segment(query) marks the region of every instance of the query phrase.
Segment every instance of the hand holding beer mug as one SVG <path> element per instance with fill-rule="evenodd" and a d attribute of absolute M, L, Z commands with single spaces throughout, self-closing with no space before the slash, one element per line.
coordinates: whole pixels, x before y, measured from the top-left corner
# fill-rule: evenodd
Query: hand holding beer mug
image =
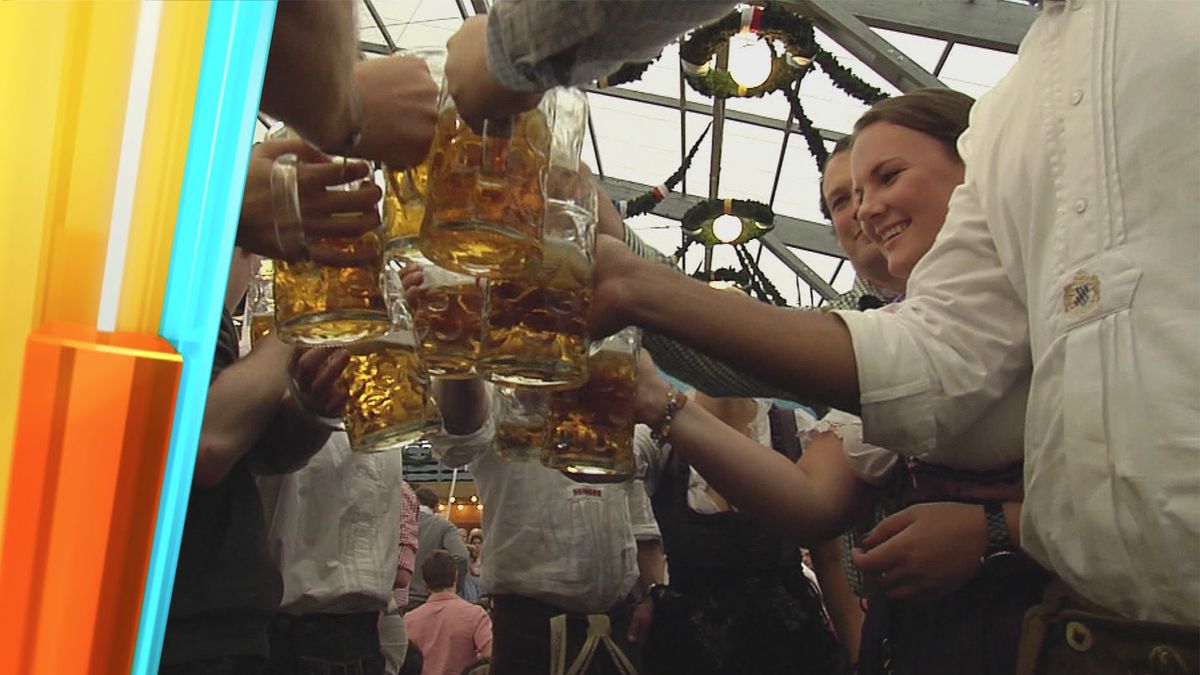
<path fill-rule="evenodd" d="M 393 318 L 389 332 L 377 338 L 353 344 L 348 347 L 350 364 L 343 373 L 342 384 L 348 394 L 343 415 L 352 450 L 359 452 L 377 452 L 402 448 L 437 432 L 441 427 L 441 415 L 431 394 L 429 376 L 421 359 L 409 316 L 401 301 L 402 292 L 397 272 L 390 268 L 384 272 Z"/>
<path fill-rule="evenodd" d="M 543 390 L 520 387 L 495 387 L 492 401 L 495 430 L 494 443 L 495 452 L 500 459 L 507 462 L 529 462 L 538 460 L 547 442 L 549 409 L 548 393 Z"/>
<path fill-rule="evenodd" d="M 453 101 L 443 87 L 438 122 L 429 159 L 425 218 L 422 224 L 419 242 L 422 254 L 439 265 L 460 272 L 494 278 L 513 278 L 540 259 L 543 220 L 547 200 L 565 198 L 554 194 L 548 175 L 555 172 L 577 173 L 587 115 L 587 96 L 577 89 L 557 88 L 547 93 L 538 107 L 516 117 L 485 121 L 481 135 L 474 132 L 458 115 Z"/>
<path fill-rule="evenodd" d="M 588 335 L 586 325 L 592 297 L 592 271 L 596 215 L 596 192 L 593 182 L 574 171 L 551 171 L 545 182 L 556 194 L 567 198 L 546 200 L 541 259 L 519 279 L 489 280 L 485 297 L 484 334 L 480 350 L 480 369 L 490 381 L 503 385 L 559 389 L 577 387 L 586 380 Z"/>
<path fill-rule="evenodd" d="M 427 156 L 411 167 L 399 166 L 385 166 L 386 183 L 383 212 L 384 234 L 384 245 L 388 256 L 407 262 L 423 258 L 417 242 L 425 212 L 429 162 Z M 406 52 L 406 56 L 421 60 L 426 66 L 435 85 L 440 88 L 443 78 L 446 49 L 438 47 L 412 49 Z"/>
<path fill-rule="evenodd" d="M 306 230 L 331 231 L 340 218 L 349 221 L 377 218 L 373 201 L 367 202 L 366 196 L 378 197 L 378 188 L 347 183 L 341 190 L 320 190 L 302 204 L 299 183 L 301 164 L 297 156 L 288 154 L 277 157 L 271 170 L 276 230 L 281 249 L 297 245 L 314 260 L 278 261 L 275 267 L 274 288 L 277 335 L 286 342 L 311 345 L 346 344 L 380 335 L 389 329 L 389 319 L 379 284 L 382 256 L 379 229 L 355 236 L 308 237 Z M 341 159 L 342 170 L 354 164 Z M 359 212 L 342 211 L 348 208 L 367 209 Z"/>
<path fill-rule="evenodd" d="M 587 383 L 577 389 L 551 392 L 550 397 L 550 432 L 549 441 L 541 456 L 542 465 L 561 471 L 574 481 L 589 483 L 621 482 L 632 478 L 636 468 L 633 450 L 633 439 L 640 345 L 640 331 L 634 327 L 628 327 L 601 341 L 594 343 L 589 354 Z"/>
<path fill-rule="evenodd" d="M 251 152 L 238 224 L 237 245 L 246 251 L 280 260 L 293 261 L 309 259 L 322 264 L 338 263 L 343 257 L 339 251 L 316 245 L 325 238 L 356 237 L 379 227 L 379 219 L 374 208 L 380 197 L 379 191 L 369 183 L 356 192 L 331 192 L 327 188 L 368 177 L 368 167 L 361 162 L 346 164 L 330 162 L 328 157 L 299 138 L 280 136 L 256 144 Z M 295 187 L 291 194 L 286 194 L 274 173 L 275 160 L 284 155 L 295 155 Z M 333 217 L 339 213 L 354 213 L 356 217 Z M 287 131 L 275 130 L 276 135 Z"/>

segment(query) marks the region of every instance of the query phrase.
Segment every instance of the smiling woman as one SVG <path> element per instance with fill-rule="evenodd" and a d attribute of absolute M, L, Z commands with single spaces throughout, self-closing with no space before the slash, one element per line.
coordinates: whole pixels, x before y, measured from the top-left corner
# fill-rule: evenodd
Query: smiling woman
<path fill-rule="evenodd" d="M 957 138 L 966 127 L 973 100 L 964 94 L 946 89 L 924 89 L 877 103 L 855 124 L 854 145 L 851 155 L 851 170 L 855 193 L 858 198 L 858 218 L 866 235 L 881 246 L 888 261 L 889 272 L 896 277 L 907 278 L 918 260 L 929 250 L 942 226 L 947 210 L 950 195 L 963 178 L 963 163 L 956 150 Z"/>

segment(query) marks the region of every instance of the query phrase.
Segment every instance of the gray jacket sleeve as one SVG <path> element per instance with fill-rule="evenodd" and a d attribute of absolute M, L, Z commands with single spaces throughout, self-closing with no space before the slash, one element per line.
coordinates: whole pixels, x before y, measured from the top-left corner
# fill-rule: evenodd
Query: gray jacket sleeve
<path fill-rule="evenodd" d="M 721 0 L 498 0 L 488 14 L 487 53 L 489 71 L 500 83 L 515 91 L 541 91 L 555 86 L 584 84 L 614 72 L 625 62 L 652 59 L 663 46 L 690 29 L 720 18 L 733 8 L 735 2 Z"/>

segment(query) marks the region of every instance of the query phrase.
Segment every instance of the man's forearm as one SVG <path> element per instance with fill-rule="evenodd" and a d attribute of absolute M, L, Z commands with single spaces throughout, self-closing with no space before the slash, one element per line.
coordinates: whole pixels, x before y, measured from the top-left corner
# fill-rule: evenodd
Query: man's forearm
<path fill-rule="evenodd" d="M 738 370 L 791 393 L 796 400 L 816 400 L 846 411 L 856 412 L 860 406 L 855 358 L 849 332 L 835 314 L 785 310 L 717 291 L 661 265 L 642 263 L 627 280 L 628 292 L 633 299 L 630 319 L 638 326 L 680 341 L 721 360 Z"/>
<path fill-rule="evenodd" d="M 355 122 L 351 102 L 354 67 L 358 53 L 354 19 L 354 3 L 349 0 L 289 0 L 278 5 L 260 106 L 263 111 L 286 122 L 308 140 L 323 148 L 337 147 L 345 140 L 344 135 L 353 128 Z"/>
<path fill-rule="evenodd" d="M 665 555 L 662 540 L 657 538 L 637 541 L 637 561 L 639 573 L 639 590 L 644 591 L 653 584 L 662 584 L 665 579 Z"/>
<path fill-rule="evenodd" d="M 251 354 L 226 368 L 211 385 L 208 393 L 197 455 L 194 480 L 201 486 L 212 486 L 221 481 L 227 473 L 251 448 L 274 418 L 286 390 L 287 364 L 292 348 L 269 336 L 261 342 Z"/>
<path fill-rule="evenodd" d="M 255 447 L 256 469 L 269 473 L 287 473 L 302 467 L 311 456 L 320 450 L 329 438 L 331 430 L 318 422 L 310 413 L 305 412 L 289 394 L 285 394 L 284 400 Z"/>

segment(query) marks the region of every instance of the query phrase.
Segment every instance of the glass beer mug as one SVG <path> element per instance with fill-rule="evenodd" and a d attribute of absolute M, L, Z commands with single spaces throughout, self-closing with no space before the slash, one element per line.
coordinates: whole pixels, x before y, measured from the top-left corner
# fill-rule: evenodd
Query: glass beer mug
<path fill-rule="evenodd" d="M 579 386 L 587 379 L 588 341 L 586 319 L 592 302 L 592 276 L 596 219 L 596 192 L 592 181 L 575 172 L 550 173 L 547 183 L 554 183 L 563 194 L 575 194 L 570 200 L 547 201 L 545 212 L 541 260 L 531 265 L 523 277 L 488 281 L 484 306 L 484 331 L 480 349 L 479 370 L 492 382 L 502 385 L 561 389 Z"/>
<path fill-rule="evenodd" d="M 394 319 L 388 332 L 382 336 L 345 347 L 350 353 L 350 363 L 342 373 L 342 382 L 349 394 L 342 419 L 353 451 L 365 453 L 399 449 L 437 433 L 442 423 L 440 412 L 431 394 L 430 379 L 419 354 L 419 348 L 411 324 L 411 319 L 401 303 L 402 292 L 397 272 L 389 268 L 385 273 L 385 282 Z"/>
<path fill-rule="evenodd" d="M 408 261 L 423 259 L 417 243 L 426 208 L 426 194 L 428 180 L 429 158 L 414 167 L 403 169 L 385 167 L 385 195 L 383 205 L 383 220 L 385 253 L 388 257 Z M 440 87 L 444 78 L 444 66 L 447 52 L 444 48 L 430 47 L 410 50 L 403 53 L 421 59 L 425 62 L 435 83 Z"/>
<path fill-rule="evenodd" d="M 576 89 L 558 88 L 548 91 L 537 108 L 513 118 L 485 121 L 482 134 L 475 134 L 458 116 L 452 99 L 443 87 L 428 166 L 425 218 L 421 226 L 419 242 L 422 253 L 433 262 L 452 270 L 492 278 L 516 277 L 541 256 L 541 228 L 547 201 L 567 198 L 553 193 L 554 184 L 546 178 L 554 170 L 577 173 L 587 115 L 587 95 Z"/>
<path fill-rule="evenodd" d="M 635 422 L 634 404 L 637 386 L 640 333 L 637 328 L 629 327 L 593 345 L 589 356 L 588 381 L 578 389 L 550 392 L 549 440 L 541 456 L 541 464 L 560 471 L 573 480 L 586 483 L 610 483 L 626 481 L 633 477 L 636 467 L 633 449 L 633 437 Z"/>
<path fill-rule="evenodd" d="M 282 246 L 284 229 L 304 247 L 317 246 L 346 260 L 342 265 L 322 264 L 307 260 L 292 262 L 276 261 L 274 268 L 275 330 L 280 339 L 291 344 L 320 345 L 346 344 L 380 335 L 389 329 L 390 322 L 379 281 L 383 263 L 380 231 L 372 231 L 357 237 L 324 238 L 310 242 L 304 241 L 297 185 L 298 158 L 290 153 L 276 158 L 272 168 L 271 185 L 277 234 Z M 342 189 L 354 189 L 354 185 L 346 185 Z"/>
<path fill-rule="evenodd" d="M 500 459 L 507 462 L 530 462 L 538 460 L 547 441 L 549 407 L 548 392 L 541 390 L 519 387 L 495 387 L 492 399 L 495 430 L 494 449 Z"/>
<path fill-rule="evenodd" d="M 241 342 L 247 351 L 251 348 L 262 338 L 270 334 L 274 327 L 274 312 L 273 289 L 274 261 L 268 258 L 256 257 L 255 263 L 247 288 L 243 320 Z"/>
<path fill-rule="evenodd" d="M 474 277 L 449 271 L 424 261 L 420 266 L 423 273 L 422 292 L 412 304 L 412 318 L 425 366 L 431 375 L 447 379 L 467 379 L 475 376 L 482 331 L 482 316 L 484 296 L 484 281 Z"/>

